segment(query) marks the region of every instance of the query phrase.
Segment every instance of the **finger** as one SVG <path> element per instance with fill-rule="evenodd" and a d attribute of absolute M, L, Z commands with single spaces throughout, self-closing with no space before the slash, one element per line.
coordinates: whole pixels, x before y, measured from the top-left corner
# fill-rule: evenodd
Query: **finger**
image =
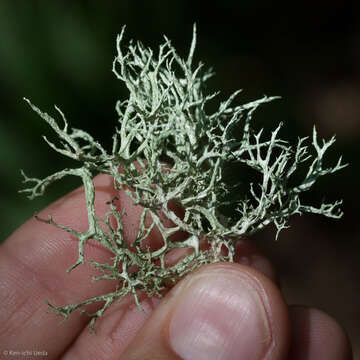
<path fill-rule="evenodd" d="M 205 359 L 283 359 L 287 353 L 289 340 L 287 308 L 277 287 L 266 277 L 257 271 L 237 264 L 219 263 L 202 267 L 194 273 L 187 276 L 173 289 L 169 293 L 153 312 L 122 355 L 121 359 L 143 360 L 150 359 L 182 359 L 187 360 L 196 359 L 200 360 Z M 119 354 L 114 354 L 114 358 L 119 358 Z"/>
<path fill-rule="evenodd" d="M 352 355 L 351 347 L 347 336 L 345 332 L 339 324 L 335 320 L 325 313 L 317 309 L 298 306 L 290 306 L 290 314 L 292 333 L 292 337 L 289 360 L 316 360 L 320 359 L 335 360 L 352 360 Z"/>
<path fill-rule="evenodd" d="M 139 294 L 140 303 L 146 312 L 141 312 L 134 303 L 133 297 L 129 297 L 125 300 L 118 304 L 113 304 L 103 316 L 97 320 L 96 327 L 96 336 L 86 328 L 82 332 L 67 351 L 63 359 L 65 360 L 80 359 L 93 359 L 100 360 L 111 359 L 121 354 L 129 343 L 133 340 L 145 321 L 149 318 L 154 310 L 159 304 L 161 300 L 156 298 L 148 298 L 143 294 Z M 270 276 L 275 272 L 267 270 L 272 268 L 268 260 L 263 257 L 256 252 L 256 248 L 248 241 L 242 241 L 236 247 L 236 258 L 247 264 L 241 268 L 245 270 L 247 266 L 253 266 L 253 257 L 259 263 L 269 265 L 260 267 Z M 183 249 L 179 249 L 171 252 L 168 257 L 166 263 L 168 265 L 174 264 L 186 254 L 189 250 Z"/>
<path fill-rule="evenodd" d="M 78 335 L 89 321 L 88 317 L 75 314 L 59 328 L 60 318 L 47 314 L 48 308 L 44 300 L 47 299 L 55 305 L 64 305 L 77 302 L 112 290 L 116 285 L 112 282 L 91 282 L 91 278 L 96 272 L 87 266 L 80 266 L 68 275 L 64 272 L 76 261 L 77 247 L 77 238 L 53 226 L 37 222 L 31 219 L 11 236 L 0 249 L 0 271 L 3 275 L 0 280 L 2 309 L 0 313 L 0 335 L 3 345 L 12 348 L 15 343 L 26 349 L 34 345 L 46 348 L 50 357 L 57 357 Z M 96 193 L 95 206 L 97 215 L 104 217 L 108 207 L 107 202 L 117 196 L 119 200 L 119 208 L 126 210 L 127 215 L 124 219 L 124 234 L 130 243 L 136 238 L 137 227 L 142 211 L 141 207 L 134 207 L 131 200 L 124 192 L 118 193 L 114 190 L 112 180 L 109 176 L 99 176 L 95 178 Z M 88 226 L 83 189 L 79 188 L 51 205 L 38 215 L 45 218 L 50 214 L 54 215 L 54 221 L 85 232 Z M 110 252 L 90 240 L 85 247 L 85 257 L 102 263 L 107 261 L 111 256 Z M 158 229 L 154 228 L 149 237 L 151 245 L 156 247 L 162 241 Z M 181 241 L 185 233 L 175 234 L 177 241 Z M 182 213 L 175 204 L 171 204 L 175 213 Z M 95 305 L 86 310 L 92 312 L 99 308 Z M 242 261 L 247 257 L 243 256 Z"/>
<path fill-rule="evenodd" d="M 97 321 L 95 327 L 96 333 L 91 332 L 88 328 L 84 328 L 80 334 L 63 355 L 62 360 L 101 360 L 118 359 L 120 355 L 133 339 L 141 328 L 146 320 L 160 303 L 161 299 L 152 297 L 151 299 L 144 294 L 138 294 L 139 301 L 144 311 L 140 311 L 136 305 L 132 296 L 129 296 L 118 303 L 114 303 Z"/>
<path fill-rule="evenodd" d="M 274 282 L 278 284 L 278 278 L 274 267 L 272 263 L 261 253 L 257 247 L 255 247 L 251 241 L 247 239 L 243 240 L 239 240 L 235 245 L 235 253 L 234 262 L 244 265 L 249 266 L 259 271 L 270 279 Z"/>
<path fill-rule="evenodd" d="M 0 301 L 2 305 L 0 312 L 0 335 L 2 346 L 11 349 L 25 350 L 34 347 L 44 349 L 48 352 L 50 358 L 57 358 L 65 347 L 69 346 L 89 321 L 88 316 L 75 313 L 63 324 L 59 326 L 61 319 L 53 314 L 48 314 L 49 307 L 45 302 L 46 298 L 55 306 L 62 306 L 84 300 L 111 291 L 116 285 L 111 281 L 91 282 L 92 275 L 100 275 L 88 266 L 79 266 L 67 275 L 66 270 L 77 261 L 78 240 L 72 235 L 53 226 L 31 219 L 13 234 L 0 248 Z M 141 214 L 141 208 L 132 206 L 131 200 L 124 192 L 118 193 L 114 190 L 111 176 L 100 176 L 95 179 L 96 192 L 95 205 L 97 216 L 104 217 L 109 208 L 106 202 L 117 196 L 119 200 L 119 207 L 128 214 L 124 218 L 124 235 L 131 243 L 137 235 L 137 227 Z M 56 222 L 73 228 L 79 231 L 86 232 L 88 224 L 83 188 L 79 188 L 51 205 L 38 215 L 44 219 L 51 213 Z M 85 247 L 85 258 L 104 263 L 111 259 L 112 253 L 90 240 Z M 150 240 L 155 243 L 159 236 L 157 228 L 150 233 Z M 92 312 L 99 308 L 96 304 L 86 310 Z"/>

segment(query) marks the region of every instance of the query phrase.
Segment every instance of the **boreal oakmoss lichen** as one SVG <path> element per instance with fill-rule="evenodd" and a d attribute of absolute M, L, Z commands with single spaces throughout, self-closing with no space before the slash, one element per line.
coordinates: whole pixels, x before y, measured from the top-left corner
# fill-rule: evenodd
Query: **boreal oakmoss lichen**
<path fill-rule="evenodd" d="M 142 290 L 149 296 L 161 296 L 162 290 L 203 264 L 221 261 L 233 261 L 235 241 L 253 234 L 269 224 L 275 224 L 278 232 L 286 227 L 288 218 L 293 214 L 313 213 L 335 218 L 341 217 L 340 201 L 316 206 L 302 203 L 302 195 L 322 176 L 333 173 L 344 167 L 340 159 L 334 166 L 324 167 L 324 154 L 336 139 L 319 140 L 314 126 L 311 142 L 308 138 L 299 138 L 295 147 L 279 138 L 280 124 L 267 139 L 261 130 L 256 133 L 251 126 L 254 113 L 259 106 L 276 99 L 268 96 L 242 105 L 232 105 L 240 91 L 220 103 L 214 113 L 207 112 L 206 104 L 214 99 L 218 93 L 206 93 L 204 84 L 214 73 L 203 69 L 203 64 L 193 65 L 193 57 L 196 44 L 196 27 L 194 26 L 193 37 L 188 57 L 181 58 L 167 37 L 156 53 L 139 42 L 130 42 L 127 47 L 123 47 L 124 26 L 116 41 L 117 52 L 112 69 L 115 75 L 128 88 L 129 98 L 116 103 L 118 121 L 110 152 L 85 131 L 69 127 L 66 118 L 59 108 L 55 107 L 62 119 L 62 125 L 25 99 L 30 106 L 55 132 L 60 139 L 58 146 L 43 137 L 52 149 L 79 162 L 79 168 L 61 170 L 43 179 L 29 178 L 23 172 L 24 182 L 30 186 L 23 190 L 30 199 L 43 195 L 48 185 L 68 175 L 80 177 L 84 187 L 88 217 L 88 230 L 84 232 L 56 223 L 52 217 L 38 220 L 51 224 L 76 236 L 78 240 L 78 258 L 69 270 L 88 262 L 101 273 L 95 280 L 116 280 L 119 284 L 113 291 L 73 304 L 61 306 L 49 305 L 58 314 L 66 318 L 76 309 L 86 313 L 86 305 L 99 302 L 100 309 L 91 314 L 90 328 L 113 302 L 131 294 L 141 310 L 137 292 Z M 112 175 L 114 189 L 126 192 L 136 206 L 141 206 L 142 212 L 135 241 L 130 245 L 124 236 L 122 220 L 126 214 L 117 209 L 115 198 L 110 204 L 105 219 L 98 218 L 94 206 L 95 193 L 93 176 L 99 173 Z M 248 196 L 240 198 L 228 196 L 235 187 L 224 180 L 225 167 L 230 164 L 246 166 L 256 172 L 260 181 L 248 184 Z M 90 238 L 113 253 L 109 263 L 99 263 L 84 257 L 84 246 Z M 162 245 L 155 250 L 143 245 L 155 225 L 162 236 Z M 178 248 L 188 248 L 192 250 L 174 264 L 166 264 L 165 257 L 171 251 Z M 188 234 L 185 241 L 174 241 L 169 237 L 180 230 Z M 168 206 L 171 201 L 183 208 L 183 216 L 179 216 Z M 297 184 L 289 180 L 305 166 L 305 174 Z M 237 214 L 228 215 L 221 210 L 230 204 Z M 241 135 L 234 138 L 232 129 L 241 129 Z M 173 227 L 165 226 L 164 217 L 172 221 Z M 198 245 L 205 238 L 209 246 L 203 248 Z M 164 158 L 172 165 L 164 171 Z"/>

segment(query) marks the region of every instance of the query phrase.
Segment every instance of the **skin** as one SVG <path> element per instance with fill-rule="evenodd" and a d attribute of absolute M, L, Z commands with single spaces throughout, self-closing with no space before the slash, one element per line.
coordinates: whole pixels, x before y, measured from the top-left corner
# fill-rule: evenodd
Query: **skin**
<path fill-rule="evenodd" d="M 221 279 L 227 277 L 229 281 L 241 281 L 253 287 L 264 305 L 269 327 L 266 350 L 255 358 L 278 360 L 311 360 L 326 359 L 347 360 L 352 358 L 350 345 L 344 330 L 333 318 L 317 309 L 297 306 L 287 306 L 277 285 L 275 272 L 270 262 L 245 240 L 237 245 L 236 263 L 231 264 L 220 263 L 204 266 L 181 281 L 161 299 L 151 299 L 139 294 L 145 313 L 139 312 L 130 297 L 119 303 L 113 304 L 96 323 L 96 336 L 87 329 L 88 316 L 73 313 L 66 322 L 59 325 L 59 318 L 53 314 L 49 314 L 44 299 L 49 299 L 53 304 L 62 305 L 76 302 L 111 290 L 115 283 L 102 281 L 92 283 L 91 278 L 96 272 L 86 265 L 78 267 L 69 274 L 65 272 L 77 259 L 77 241 L 73 236 L 50 225 L 39 222 L 32 218 L 14 232 L 0 248 L 0 304 L 0 351 L 46 350 L 46 359 L 180 359 L 171 342 L 171 322 L 177 309 L 184 303 L 184 299 L 192 285 L 215 279 L 221 287 Z M 101 175 L 96 178 L 96 210 L 100 216 L 105 214 L 108 208 L 106 202 L 118 196 L 121 208 L 129 215 L 124 218 L 124 231 L 129 242 L 133 241 L 136 233 L 136 224 L 142 210 L 131 206 L 131 202 L 124 193 L 116 193 L 108 176 Z M 87 221 L 83 190 L 79 188 L 54 203 L 39 213 L 40 218 L 52 213 L 56 222 L 86 231 Z M 85 247 L 85 257 L 105 262 L 111 253 L 90 241 Z M 159 233 L 155 228 L 149 240 L 155 244 L 160 241 Z M 94 306 L 87 311 L 97 310 Z M 180 239 L 185 234 L 177 234 Z"/>

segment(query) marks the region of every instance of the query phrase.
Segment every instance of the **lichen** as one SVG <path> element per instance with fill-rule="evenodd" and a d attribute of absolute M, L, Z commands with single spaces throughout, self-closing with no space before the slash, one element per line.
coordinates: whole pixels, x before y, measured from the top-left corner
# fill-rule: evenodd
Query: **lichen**
<path fill-rule="evenodd" d="M 260 131 L 253 131 L 252 118 L 258 107 L 277 98 L 265 96 L 255 101 L 240 105 L 233 105 L 240 91 L 236 92 L 219 104 L 215 112 L 209 113 L 207 104 L 214 101 L 218 93 L 206 94 L 205 83 L 214 73 L 204 70 L 203 64 L 193 65 L 193 57 L 196 44 L 196 29 L 194 25 L 193 37 L 188 58 L 181 58 L 167 37 L 156 54 L 139 42 L 130 42 L 124 51 L 123 43 L 124 27 L 116 40 L 117 54 L 113 63 L 113 73 L 129 90 L 129 98 L 116 104 L 118 122 L 110 152 L 85 131 L 69 127 L 64 114 L 57 108 L 62 124 L 25 99 L 31 107 L 55 132 L 61 141 L 57 145 L 44 138 L 51 148 L 64 156 L 77 160 L 81 164 L 78 168 L 61 170 L 43 179 L 29 178 L 23 172 L 24 182 L 30 185 L 24 191 L 30 199 L 43 195 L 48 185 L 68 175 L 80 177 L 84 187 L 88 217 L 88 230 L 84 232 L 58 224 L 51 218 L 38 220 L 51 224 L 78 237 L 78 258 L 68 271 L 87 262 L 99 271 L 98 281 L 116 280 L 118 284 L 114 291 L 74 304 L 59 306 L 49 304 L 58 314 L 67 318 L 76 308 L 84 312 L 88 304 L 99 303 L 100 309 L 91 315 L 90 327 L 113 302 L 131 293 L 141 310 L 137 293 L 140 289 L 150 296 L 161 296 L 163 290 L 203 264 L 224 261 L 233 262 L 236 241 L 253 234 L 269 224 L 275 224 L 278 232 L 286 227 L 289 217 L 295 214 L 313 213 L 335 218 L 341 217 L 340 202 L 316 206 L 303 203 L 302 194 L 310 189 L 321 176 L 333 173 L 344 167 L 340 160 L 333 166 L 325 167 L 323 163 L 325 153 L 335 140 L 319 140 L 314 126 L 312 141 L 301 137 L 295 146 L 279 138 L 281 124 L 267 137 Z M 112 176 L 114 189 L 125 191 L 135 205 L 142 209 L 135 241 L 130 244 L 124 236 L 123 219 L 126 215 L 117 205 L 117 198 L 110 202 L 106 218 L 102 219 L 96 214 L 94 205 L 95 191 L 93 176 L 100 173 Z M 224 179 L 225 170 L 239 164 L 257 173 L 256 181 L 248 183 L 247 195 L 241 197 L 231 196 L 237 184 L 231 184 Z M 84 246 L 90 238 L 112 252 L 111 263 L 98 263 L 84 257 Z M 144 244 L 154 226 L 161 235 L 161 246 L 155 249 Z M 175 263 L 166 262 L 167 253 L 179 248 L 189 248 L 187 252 Z M 174 241 L 171 236 L 181 230 L 188 236 L 184 241 Z M 172 210 L 170 203 L 175 203 L 184 210 L 181 216 Z M 293 180 L 295 175 L 303 172 L 306 167 L 305 175 L 296 184 Z M 224 210 L 230 206 L 235 211 L 230 215 Z M 208 246 L 199 246 L 204 241 Z"/>

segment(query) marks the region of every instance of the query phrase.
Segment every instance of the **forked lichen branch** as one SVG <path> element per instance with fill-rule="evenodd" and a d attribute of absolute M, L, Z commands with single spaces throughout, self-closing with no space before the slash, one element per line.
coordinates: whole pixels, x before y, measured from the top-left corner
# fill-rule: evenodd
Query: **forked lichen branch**
<path fill-rule="evenodd" d="M 91 326 L 113 302 L 132 294 L 137 305 L 141 308 L 137 294 L 141 289 L 150 296 L 161 295 L 162 290 L 202 264 L 224 261 L 233 261 L 235 241 L 240 238 L 251 235 L 273 222 L 279 231 L 286 227 L 288 218 L 295 214 L 314 213 L 336 218 L 341 216 L 340 203 L 313 205 L 302 203 L 302 194 L 313 186 L 319 177 L 336 172 L 345 166 L 340 161 L 332 167 L 324 167 L 324 155 L 335 140 L 319 140 L 315 127 L 311 142 L 306 138 L 300 138 L 295 146 L 279 138 L 281 124 L 267 137 L 260 131 L 253 131 L 252 118 L 258 107 L 275 99 L 267 96 L 247 104 L 233 105 L 240 92 L 236 92 L 220 104 L 215 112 L 209 113 L 206 105 L 216 97 L 218 93 L 207 94 L 205 84 L 214 73 L 204 70 L 202 63 L 192 66 L 196 41 L 195 26 L 189 54 L 186 59 L 181 58 L 167 37 L 156 53 L 139 42 L 131 42 L 126 48 L 123 44 L 124 27 L 116 41 L 117 53 L 113 63 L 113 73 L 128 89 L 130 97 L 117 103 L 118 122 L 113 138 L 112 150 L 108 151 L 84 130 L 70 128 L 64 114 L 56 107 L 61 117 L 61 123 L 39 109 L 26 99 L 31 108 L 54 130 L 60 141 L 57 145 L 44 138 L 50 147 L 61 154 L 79 162 L 79 168 L 62 170 L 43 179 L 28 178 L 23 172 L 24 182 L 30 185 L 24 191 L 30 199 L 41 196 L 50 184 L 69 175 L 78 176 L 83 182 L 88 216 L 88 230 L 83 232 L 58 224 L 51 218 L 41 220 L 71 233 L 79 239 L 78 259 L 69 270 L 85 262 L 91 263 L 100 273 L 96 280 L 116 280 L 119 286 L 113 291 L 75 304 L 50 307 L 65 318 L 77 308 L 85 312 L 86 306 L 92 303 L 100 303 L 100 309 L 91 315 Z M 98 217 L 94 207 L 95 192 L 93 177 L 97 173 L 112 175 L 115 190 L 126 192 L 136 206 L 142 206 L 142 215 L 139 221 L 136 240 L 130 245 L 124 235 L 123 220 L 127 215 L 117 208 L 115 198 L 109 205 L 105 220 Z M 229 197 L 236 185 L 229 184 L 224 177 L 225 167 L 240 164 L 251 169 L 259 175 L 260 181 L 248 184 L 248 196 L 240 199 Z M 111 263 L 97 263 L 84 257 L 84 245 L 91 238 L 112 252 Z M 155 225 L 158 229 L 162 239 L 160 248 L 153 249 L 145 243 Z M 174 264 L 166 263 L 167 254 L 177 248 L 190 248 L 189 252 Z M 291 180 L 304 167 L 308 168 L 306 175 L 295 186 Z M 188 237 L 183 241 L 172 241 L 171 236 L 179 230 L 186 232 Z M 172 202 L 183 208 L 183 216 L 179 216 L 168 206 Z M 232 206 L 236 213 L 229 216 L 222 210 L 227 206 Z M 169 227 L 163 217 L 170 219 L 174 226 Z M 241 136 L 234 136 L 234 129 L 241 130 Z M 204 239 L 209 243 L 207 247 L 199 246 Z M 146 219 L 151 219 L 150 226 Z"/>

